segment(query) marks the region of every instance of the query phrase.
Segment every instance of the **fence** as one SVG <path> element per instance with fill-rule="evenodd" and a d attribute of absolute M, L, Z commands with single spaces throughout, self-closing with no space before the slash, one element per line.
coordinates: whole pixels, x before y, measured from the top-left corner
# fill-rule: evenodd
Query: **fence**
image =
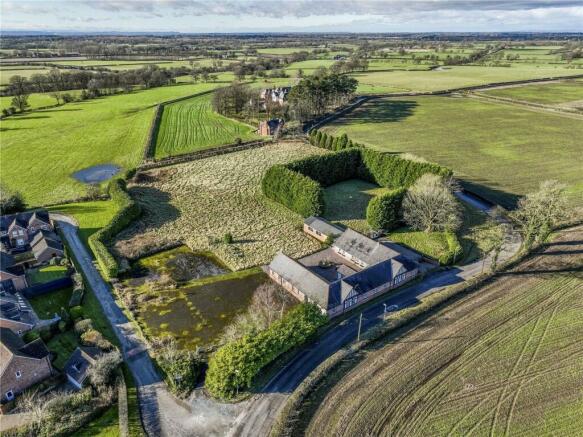
<path fill-rule="evenodd" d="M 46 294 L 59 289 L 71 286 L 74 284 L 70 276 L 62 278 L 56 279 L 49 282 L 34 285 L 27 288 L 22 291 L 22 293 L 26 298 L 30 298 Z"/>

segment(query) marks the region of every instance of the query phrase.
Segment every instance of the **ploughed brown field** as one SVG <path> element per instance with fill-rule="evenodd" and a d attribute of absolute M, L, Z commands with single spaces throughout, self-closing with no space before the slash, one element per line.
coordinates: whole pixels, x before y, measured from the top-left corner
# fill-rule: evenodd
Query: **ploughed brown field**
<path fill-rule="evenodd" d="M 583 426 L 583 227 L 562 232 L 548 248 L 524 261 L 512 270 L 501 274 L 492 282 L 431 316 L 409 332 L 384 339 L 329 375 L 325 383 L 304 403 L 300 420 L 302 431 L 311 436 L 394 436 L 487 435 L 570 436 L 581 435 Z"/>

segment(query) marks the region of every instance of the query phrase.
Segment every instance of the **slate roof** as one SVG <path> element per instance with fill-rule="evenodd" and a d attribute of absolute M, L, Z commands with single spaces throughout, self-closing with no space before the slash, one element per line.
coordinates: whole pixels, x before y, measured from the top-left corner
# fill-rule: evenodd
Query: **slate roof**
<path fill-rule="evenodd" d="M 32 251 L 36 259 L 38 259 L 39 255 L 46 250 L 50 248 L 56 250 L 63 252 L 64 250 L 62 243 L 59 241 L 48 238 L 41 237 L 35 244 L 32 248 Z"/>
<path fill-rule="evenodd" d="M 43 239 L 51 240 L 57 242 L 60 246 L 60 240 L 59 238 L 54 232 L 41 229 L 39 232 L 37 232 L 30 243 L 30 246 L 33 247 L 40 241 Z"/>
<path fill-rule="evenodd" d="M 40 338 L 32 342 L 25 344 L 23 340 L 10 329 L 2 327 L 0 330 L 0 375 L 3 374 L 13 356 L 19 356 L 31 358 L 42 359 L 49 355 L 49 352 L 44 343 Z"/>
<path fill-rule="evenodd" d="M 293 259 L 282 253 L 278 253 L 268 267 L 277 273 L 286 280 L 294 285 L 298 289 L 302 291 L 307 297 L 316 302 L 323 308 L 328 308 L 329 283 Z"/>
<path fill-rule="evenodd" d="M 17 276 L 20 276 L 24 274 L 24 268 L 18 265 L 14 265 L 14 257 L 4 251 L 0 251 L 0 270 L 7 273 Z"/>
<path fill-rule="evenodd" d="M 335 237 L 342 234 L 343 230 L 339 227 L 318 216 L 312 216 L 305 219 L 304 223 L 316 230 L 327 236 L 333 236 Z"/>
<path fill-rule="evenodd" d="M 0 231 L 7 232 L 12 223 L 16 222 L 15 223 L 22 227 L 27 228 L 31 220 L 35 218 L 48 224 L 50 224 L 49 213 L 45 210 L 36 210 L 38 211 L 25 212 L 9 215 L 0 216 Z"/>
<path fill-rule="evenodd" d="M 81 385 L 87 377 L 87 371 L 90 366 L 95 363 L 98 356 L 102 354 L 102 351 L 96 347 L 77 347 L 65 364 L 64 367 L 64 372 Z"/>
<path fill-rule="evenodd" d="M 398 257 L 400 253 L 347 227 L 347 229 L 334 241 L 334 246 L 348 253 L 359 260 L 363 262 L 368 266 L 373 265 L 388 259 Z"/>

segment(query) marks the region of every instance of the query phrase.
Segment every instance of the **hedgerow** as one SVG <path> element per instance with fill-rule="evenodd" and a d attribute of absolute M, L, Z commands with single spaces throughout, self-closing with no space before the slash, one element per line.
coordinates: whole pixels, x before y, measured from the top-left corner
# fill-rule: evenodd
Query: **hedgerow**
<path fill-rule="evenodd" d="M 313 156 L 269 169 L 262 182 L 262 191 L 267 197 L 280 203 L 303 216 L 318 215 L 324 211 L 323 188 L 353 178 L 362 179 L 384 187 L 396 189 L 405 188 L 411 185 L 424 173 L 434 173 L 445 177 L 452 176 L 452 171 L 437 164 L 406 159 L 394 154 L 381 153 L 351 142 L 345 134 L 340 137 L 335 138 L 323 132 L 312 130 L 309 135 L 310 143 L 316 146 L 337 151 L 329 154 Z M 373 219 L 377 225 L 382 221 L 386 227 L 394 219 L 386 219 L 398 214 L 393 208 L 400 208 L 400 201 L 389 202 L 387 197 L 384 202 L 377 202 L 373 208 L 375 215 Z M 390 209 L 382 213 L 378 209 L 383 205 Z M 381 215 L 387 217 L 382 220 Z"/>
<path fill-rule="evenodd" d="M 133 201 L 127 192 L 124 179 L 114 179 L 109 185 L 108 190 L 112 201 L 116 203 L 118 207 L 118 211 L 109 224 L 91 236 L 88 241 L 91 248 L 103 273 L 107 279 L 115 278 L 119 273 L 119 266 L 116 259 L 110 252 L 107 246 L 112 242 L 117 233 L 126 227 L 140 215 L 141 211 L 139 205 Z"/>
<path fill-rule="evenodd" d="M 315 333 L 317 329 L 327 321 L 327 317 L 313 304 L 304 303 L 299 305 L 291 310 L 281 319 L 273 323 L 269 328 L 254 335 L 248 335 L 239 340 L 227 344 L 219 349 L 210 359 L 205 385 L 209 392 L 217 398 L 231 398 L 239 388 L 246 388 L 250 386 L 253 379 L 262 368 L 287 351 L 303 342 Z"/>
<path fill-rule="evenodd" d="M 448 247 L 448 251 L 443 255 L 438 258 L 438 262 L 442 265 L 453 265 L 463 254 L 463 249 L 455 233 L 451 232 L 446 232 L 445 235 Z"/>
<path fill-rule="evenodd" d="M 401 208 L 401 204 L 406 191 L 406 188 L 399 188 L 378 196 L 371 199 L 367 207 L 366 214 L 367 221 L 372 229 L 381 230 L 391 230 L 397 227 L 400 220 L 399 213 Z"/>
<path fill-rule="evenodd" d="M 262 190 L 265 196 L 304 216 L 321 215 L 324 209 L 323 192 L 322 187 L 317 182 L 306 176 L 298 172 L 289 169 L 283 165 L 276 165 L 268 169 L 262 180 Z"/>

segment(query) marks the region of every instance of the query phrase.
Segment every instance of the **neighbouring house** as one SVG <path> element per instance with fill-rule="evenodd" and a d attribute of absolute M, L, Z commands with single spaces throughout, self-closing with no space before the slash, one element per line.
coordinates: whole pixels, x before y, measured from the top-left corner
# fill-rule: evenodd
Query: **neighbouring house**
<path fill-rule="evenodd" d="M 288 94 L 291 90 L 291 87 L 280 87 L 274 88 L 262 89 L 260 93 L 260 97 L 264 102 L 264 108 L 265 110 L 266 102 L 270 101 L 279 105 L 283 105 L 287 99 Z"/>
<path fill-rule="evenodd" d="M 97 359 L 102 353 L 101 349 L 94 347 L 77 347 L 65 364 L 64 371 L 69 382 L 78 389 L 82 388 L 85 380 L 87 379 L 87 371 L 91 365 L 95 363 Z"/>
<path fill-rule="evenodd" d="M 395 243 L 392 248 L 382 243 L 371 239 L 351 229 L 347 229 L 333 242 L 331 247 L 303 258 L 296 260 L 282 253 L 277 254 L 266 270 L 272 279 L 301 301 L 315 302 L 329 317 L 334 317 L 383 293 L 399 286 L 417 276 L 419 272 L 419 264 L 407 256 L 405 251 L 399 251 Z"/>
<path fill-rule="evenodd" d="M 58 236 L 53 232 L 42 230 L 33 237 L 30 245 L 35 258 L 38 264 L 44 264 L 49 262 L 53 258 L 60 258 L 64 257 L 64 248 Z"/>
<path fill-rule="evenodd" d="M 18 335 L 21 335 L 28 331 L 32 330 L 38 323 L 39 319 L 27 300 L 19 293 L 14 290 L 4 290 L 3 287 L 0 291 L 0 327 L 9 329 Z"/>
<path fill-rule="evenodd" d="M 26 279 L 24 267 L 16 264 L 13 256 L 3 251 L 0 251 L 0 282 L 3 288 L 8 288 L 12 287 L 16 290 L 22 290 L 28 286 Z"/>
<path fill-rule="evenodd" d="M 305 219 L 303 228 L 305 233 L 313 237 L 322 242 L 324 242 L 329 239 L 333 239 L 339 236 L 343 233 L 343 229 L 342 229 L 335 225 L 320 217 L 312 216 Z"/>
<path fill-rule="evenodd" d="M 10 250 L 13 250 L 26 247 L 32 239 L 40 230 L 53 231 L 54 229 L 49 217 L 49 213 L 45 210 L 36 210 L 38 211 L 26 212 L 4 216 L 0 216 L 0 238 L 5 247 Z"/>
<path fill-rule="evenodd" d="M 19 393 L 31 386 L 49 377 L 53 374 L 53 370 L 50 360 L 50 353 L 41 338 L 25 344 L 23 340 L 10 329 L 1 327 L 0 330 L 0 382 L 1 392 L 0 394 L 2 403 L 13 400 Z"/>
<path fill-rule="evenodd" d="M 259 123 L 258 133 L 263 136 L 277 136 L 284 124 L 284 120 L 280 119 L 272 119 L 270 120 L 266 120 Z"/>

